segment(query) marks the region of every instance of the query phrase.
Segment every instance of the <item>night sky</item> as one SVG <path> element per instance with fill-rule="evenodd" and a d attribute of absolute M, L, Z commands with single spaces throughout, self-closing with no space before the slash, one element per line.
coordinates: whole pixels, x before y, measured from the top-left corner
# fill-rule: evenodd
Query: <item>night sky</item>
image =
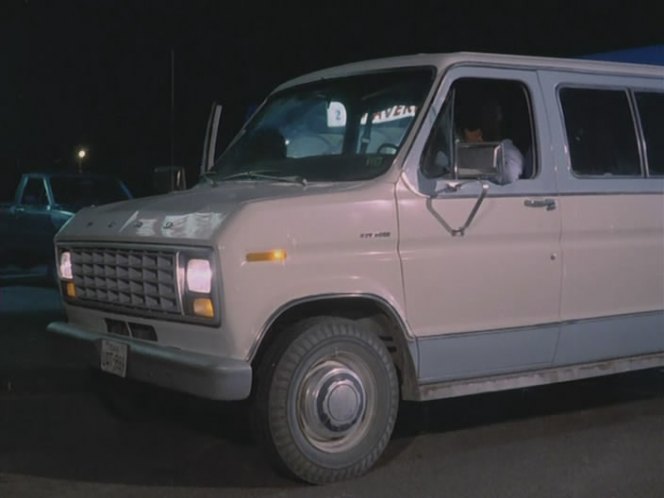
<path fill-rule="evenodd" d="M 148 193 L 151 169 L 171 163 L 171 146 L 175 165 L 185 166 L 190 180 L 195 180 L 201 155 L 204 131 L 211 101 L 223 103 L 221 146 L 225 146 L 241 125 L 249 109 L 279 83 L 299 74 L 331 65 L 382 56 L 466 50 L 554 56 L 572 56 L 664 43 L 664 25 L 655 10 L 657 2 L 613 2 L 465 1 L 311 1 L 307 3 L 246 1 L 236 5 L 228 1 L 1 0 L 0 25 L 0 132 L 1 199 L 10 195 L 22 171 L 75 168 L 74 149 L 81 144 L 90 149 L 88 170 L 111 173 L 124 179 L 139 196 Z M 171 72 L 174 68 L 174 138 L 171 144 Z"/>

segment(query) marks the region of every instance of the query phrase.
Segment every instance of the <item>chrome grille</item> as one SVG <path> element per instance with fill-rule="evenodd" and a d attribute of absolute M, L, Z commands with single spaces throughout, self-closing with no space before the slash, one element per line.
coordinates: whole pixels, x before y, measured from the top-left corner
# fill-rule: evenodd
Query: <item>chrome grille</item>
<path fill-rule="evenodd" d="M 78 300 L 137 310 L 173 314 L 181 314 L 181 306 L 178 297 L 176 262 L 175 252 L 139 249 L 127 249 L 78 247 L 71 250 L 73 276 Z"/>

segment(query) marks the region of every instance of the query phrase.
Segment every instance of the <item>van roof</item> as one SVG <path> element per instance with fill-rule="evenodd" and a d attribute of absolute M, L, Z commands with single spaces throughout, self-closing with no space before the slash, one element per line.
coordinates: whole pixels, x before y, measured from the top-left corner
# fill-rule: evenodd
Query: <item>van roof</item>
<path fill-rule="evenodd" d="M 511 67 L 521 69 L 545 69 L 561 71 L 572 71 L 618 75 L 656 77 L 664 79 L 664 67 L 652 65 L 579 59 L 469 52 L 456 52 L 437 54 L 420 54 L 367 60 L 331 67 L 306 74 L 285 82 L 274 90 L 278 91 L 292 86 L 324 79 L 328 79 L 374 71 L 410 67 L 434 66 L 439 70 L 455 65 L 470 64 L 496 65 L 502 67 Z"/>

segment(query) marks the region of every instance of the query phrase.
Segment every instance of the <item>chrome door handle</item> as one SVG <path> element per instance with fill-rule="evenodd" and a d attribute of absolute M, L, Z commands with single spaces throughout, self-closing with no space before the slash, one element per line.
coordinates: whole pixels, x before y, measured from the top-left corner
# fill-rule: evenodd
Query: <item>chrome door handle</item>
<path fill-rule="evenodd" d="M 539 208 L 546 208 L 547 211 L 550 211 L 556 209 L 556 202 L 554 199 L 547 198 L 543 199 L 528 199 L 523 202 L 526 207 Z"/>

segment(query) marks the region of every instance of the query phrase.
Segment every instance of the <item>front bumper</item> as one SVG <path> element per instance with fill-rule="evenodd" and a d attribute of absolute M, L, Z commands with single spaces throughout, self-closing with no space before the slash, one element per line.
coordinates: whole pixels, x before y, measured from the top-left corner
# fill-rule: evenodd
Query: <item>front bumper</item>
<path fill-rule="evenodd" d="M 68 323 L 60 322 L 53 322 L 46 327 L 49 332 L 76 344 L 84 360 L 94 367 L 100 368 L 101 342 L 104 339 L 126 344 L 128 348 L 127 377 L 144 382 L 214 400 L 237 400 L 246 399 L 251 392 L 252 372 L 250 364 L 244 361 L 191 352 L 144 342 L 126 337 L 92 332 Z"/>

